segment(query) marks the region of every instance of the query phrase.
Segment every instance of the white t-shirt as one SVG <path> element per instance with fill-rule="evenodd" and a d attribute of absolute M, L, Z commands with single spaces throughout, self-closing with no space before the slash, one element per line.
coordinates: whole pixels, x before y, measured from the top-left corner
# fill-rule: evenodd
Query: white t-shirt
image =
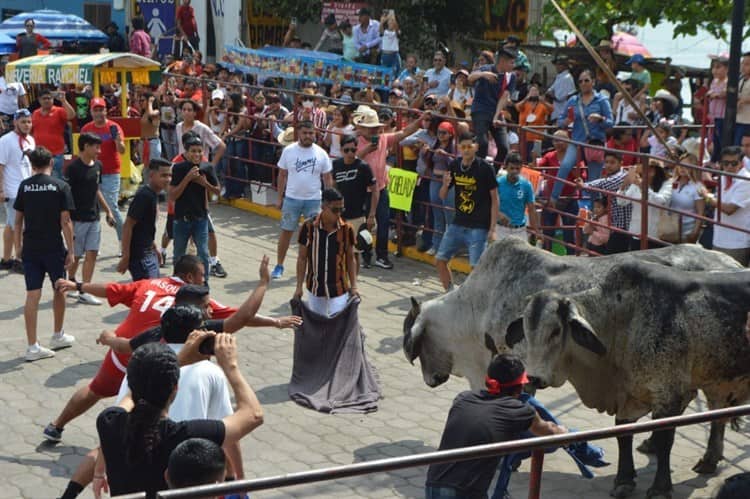
<path fill-rule="evenodd" d="M 329 153 L 331 157 L 336 158 L 343 157 L 340 148 L 340 144 L 342 136 L 346 134 L 351 134 L 355 131 L 353 125 L 349 124 L 342 128 L 340 127 L 335 127 L 331 129 L 331 131 L 326 133 L 331 133 L 331 142 L 330 149 Z"/>
<path fill-rule="evenodd" d="M 389 29 L 385 29 L 382 36 L 381 43 L 381 51 L 386 52 L 399 52 L 399 42 L 398 33 Z"/>
<path fill-rule="evenodd" d="M 4 165 L 3 172 L 3 189 L 5 196 L 12 199 L 16 197 L 21 182 L 25 179 L 31 176 L 31 165 L 27 155 L 23 152 L 35 150 L 36 145 L 33 137 L 29 135 L 22 139 L 15 131 L 11 131 L 0 138 L 0 165 Z"/>
<path fill-rule="evenodd" d="M 175 421 L 182 421 L 196 419 L 209 419 L 220 420 L 234 412 L 232 406 L 227 381 L 221 368 L 208 360 L 181 367 L 178 389 L 177 393 L 168 413 L 169 418 Z M 117 398 L 117 405 L 127 395 L 129 388 L 126 375 L 122 382 Z M 177 354 L 183 345 L 169 343 L 169 345 Z"/>
<path fill-rule="evenodd" d="M 193 127 L 188 130 L 195 132 L 200 137 L 203 142 L 204 146 L 208 150 L 204 150 L 204 155 L 208 157 L 208 153 L 217 147 L 222 141 L 208 126 L 201 122 L 195 120 Z M 179 153 L 183 155 L 185 151 L 182 142 L 182 136 L 184 132 L 184 122 L 181 122 L 176 125 L 176 131 Z"/>
<path fill-rule="evenodd" d="M 325 150 L 315 144 L 310 147 L 301 147 L 298 141 L 285 147 L 278 162 L 278 167 L 288 172 L 285 196 L 297 200 L 321 200 L 321 176 L 332 171 L 332 165 L 329 157 Z"/>
<path fill-rule="evenodd" d="M 684 211 L 695 213 L 695 202 L 702 197 L 699 191 L 699 186 L 695 182 L 691 181 L 680 188 L 673 188 L 670 203 L 670 207 Z M 682 236 L 690 235 L 695 227 L 696 219 L 688 216 L 682 216 Z"/>
<path fill-rule="evenodd" d="M 18 102 L 18 97 L 26 95 L 26 92 L 23 84 L 17 82 L 7 83 L 4 77 L 0 76 L 0 112 L 6 114 L 11 115 L 19 109 Z"/>
<path fill-rule="evenodd" d="M 737 173 L 749 180 L 740 180 L 733 177 L 731 187 L 726 188 L 728 177 L 722 177 L 722 203 L 731 203 L 739 207 L 733 214 L 729 215 L 725 213 L 721 213 L 721 222 L 741 228 L 750 229 L 750 171 L 743 168 Z M 714 229 L 713 242 L 714 247 L 728 249 L 750 248 L 750 234 L 715 225 Z"/>

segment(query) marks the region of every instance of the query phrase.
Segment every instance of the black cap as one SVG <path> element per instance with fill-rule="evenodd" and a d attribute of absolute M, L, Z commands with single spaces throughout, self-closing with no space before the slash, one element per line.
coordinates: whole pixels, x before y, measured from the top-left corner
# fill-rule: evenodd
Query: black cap
<path fill-rule="evenodd" d="M 514 35 L 510 35 L 506 38 L 505 43 L 513 43 L 517 45 L 521 43 L 521 39 L 518 37 Z"/>
<path fill-rule="evenodd" d="M 336 25 L 336 19 L 335 14 L 331 13 L 325 18 L 324 23 L 327 26 Z"/>
<path fill-rule="evenodd" d="M 371 14 L 369 9 L 364 7 L 362 8 L 360 8 L 358 12 L 358 16 L 367 15 L 365 16 L 370 16 Z"/>
<path fill-rule="evenodd" d="M 498 59 L 502 57 L 503 57 L 515 60 L 517 56 L 517 51 L 510 49 L 506 48 L 502 48 L 497 52 L 496 57 Z"/>
<path fill-rule="evenodd" d="M 569 60 L 568 56 L 562 55 L 558 55 L 553 58 L 552 63 L 555 64 L 568 64 Z"/>

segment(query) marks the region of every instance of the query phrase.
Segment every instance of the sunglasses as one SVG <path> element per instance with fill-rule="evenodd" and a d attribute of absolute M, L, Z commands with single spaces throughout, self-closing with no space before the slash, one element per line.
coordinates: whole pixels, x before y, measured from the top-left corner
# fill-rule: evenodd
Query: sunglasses
<path fill-rule="evenodd" d="M 449 132 L 445 130 L 438 130 L 438 135 L 444 135 L 449 134 Z"/>
<path fill-rule="evenodd" d="M 306 97 L 302 98 L 302 100 L 303 102 L 307 101 L 311 101 L 315 100 L 311 97 Z"/>
<path fill-rule="evenodd" d="M 342 148 L 342 152 L 347 153 L 354 153 L 356 152 L 356 148 Z"/>
<path fill-rule="evenodd" d="M 736 166 L 741 162 L 738 160 L 721 160 L 719 163 L 722 167 L 727 166 Z"/>

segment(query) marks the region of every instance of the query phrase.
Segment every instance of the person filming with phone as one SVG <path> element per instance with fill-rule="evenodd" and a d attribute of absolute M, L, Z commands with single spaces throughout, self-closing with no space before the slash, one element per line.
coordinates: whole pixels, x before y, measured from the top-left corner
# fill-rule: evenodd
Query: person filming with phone
<path fill-rule="evenodd" d="M 120 172 L 121 164 L 120 155 L 125 153 L 124 133 L 119 124 L 107 118 L 107 112 L 106 101 L 99 97 L 91 100 L 90 105 L 92 121 L 82 127 L 81 133 L 92 133 L 98 136 L 102 141 L 98 159 L 102 163 L 101 185 L 100 189 L 113 216 L 118 238 L 118 244 L 122 239 L 122 229 L 124 221 L 118 206 L 118 201 L 120 189 Z"/>

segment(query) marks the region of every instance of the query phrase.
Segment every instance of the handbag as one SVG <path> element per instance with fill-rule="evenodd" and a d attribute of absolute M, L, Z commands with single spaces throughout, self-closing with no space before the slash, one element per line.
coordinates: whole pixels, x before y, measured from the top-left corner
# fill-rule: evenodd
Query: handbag
<path fill-rule="evenodd" d="M 599 139 L 591 139 L 587 119 L 580 96 L 578 99 L 578 104 L 581 115 L 582 123 L 587 137 L 586 142 L 589 144 L 600 146 L 604 146 L 604 142 Z M 598 163 L 604 162 L 604 150 L 585 147 L 583 148 L 584 158 L 587 163 L 591 162 Z"/>
<path fill-rule="evenodd" d="M 657 226 L 657 237 L 661 240 L 670 243 L 682 243 L 682 236 L 680 230 L 680 214 L 671 212 L 664 210 L 660 210 Z"/>

